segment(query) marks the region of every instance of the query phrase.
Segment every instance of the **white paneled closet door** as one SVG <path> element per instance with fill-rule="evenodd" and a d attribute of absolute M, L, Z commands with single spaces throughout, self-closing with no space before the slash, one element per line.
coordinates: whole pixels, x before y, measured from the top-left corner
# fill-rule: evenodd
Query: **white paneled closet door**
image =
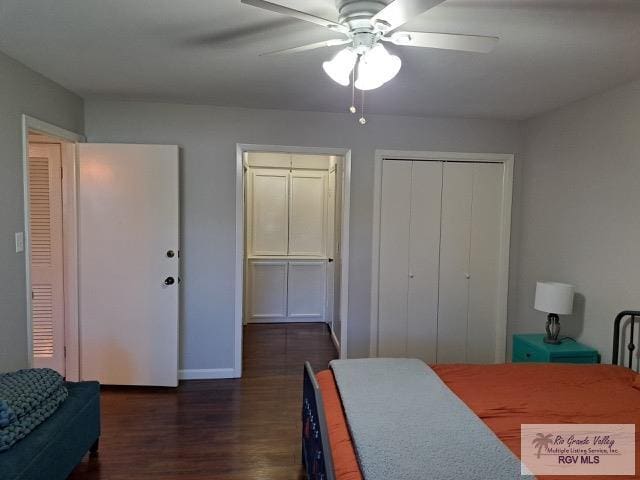
<path fill-rule="evenodd" d="M 412 161 L 383 161 L 382 172 L 382 198 L 380 218 L 380 238 L 378 328 L 378 356 L 385 357 L 406 356 L 408 329 L 408 306 L 407 302 L 409 278 L 409 253 L 411 194 L 410 188 L 411 182 Z"/>
<path fill-rule="evenodd" d="M 289 321 L 325 321 L 326 262 L 322 261 L 310 261 L 290 261 L 288 273 L 287 312 Z"/>
<path fill-rule="evenodd" d="M 380 356 L 404 356 L 420 358 L 432 363 L 436 358 L 439 244 L 439 227 L 442 175 L 442 165 L 438 162 L 385 161 L 383 165 L 380 256 L 379 304 L 379 339 L 378 352 Z"/>
<path fill-rule="evenodd" d="M 499 263 L 503 186 L 503 165 L 488 163 L 446 163 L 444 167 L 443 180 L 441 233 L 439 302 L 438 321 L 438 349 L 437 362 L 442 363 L 462 362 L 473 363 L 489 363 L 495 361 L 498 309 Z"/>
<path fill-rule="evenodd" d="M 287 288 L 288 262 L 284 260 L 251 260 L 249 266 L 250 282 L 249 293 L 250 297 L 249 306 L 249 321 L 258 323 L 265 322 L 286 321 L 287 315 Z"/>
<path fill-rule="evenodd" d="M 250 229 L 249 238 L 251 242 L 250 251 L 255 255 L 287 255 L 288 241 L 288 222 L 289 172 L 285 170 L 267 169 L 256 169 L 251 171 L 251 183 L 248 187 L 252 189 L 250 197 L 249 213 L 251 221 L 247 222 Z"/>
<path fill-rule="evenodd" d="M 466 361 L 470 363 L 490 363 L 495 362 L 496 342 L 505 340 L 497 337 L 497 319 L 499 315 L 499 277 L 503 184 L 503 165 L 494 163 L 475 163 L 473 173 L 473 194 L 470 251 L 470 266 L 467 344 L 467 354 Z"/>
<path fill-rule="evenodd" d="M 413 162 L 411 188 L 411 212 L 409 254 L 409 266 L 408 315 L 407 356 L 418 358 L 430 363 L 436 362 L 438 315 L 438 286 L 440 238 L 439 229 L 433 227 L 439 223 L 441 208 L 442 162 Z"/>
<path fill-rule="evenodd" d="M 495 163 L 384 160 L 382 164 L 378 294 L 377 356 L 404 356 L 421 358 L 427 362 L 450 363 L 456 362 L 487 363 L 495 361 L 499 311 L 500 266 L 504 165 Z"/>
<path fill-rule="evenodd" d="M 442 363 L 462 362 L 466 360 L 468 302 L 470 235 L 472 208 L 473 164 L 461 163 L 445 163 L 443 167 L 442 196 L 440 265 L 438 327 L 437 343 L 438 347 L 437 362 Z"/>
<path fill-rule="evenodd" d="M 289 238 L 289 255 L 312 256 L 322 256 L 326 255 L 325 248 L 326 183 L 327 173 L 318 171 L 292 171 L 290 175 Z"/>

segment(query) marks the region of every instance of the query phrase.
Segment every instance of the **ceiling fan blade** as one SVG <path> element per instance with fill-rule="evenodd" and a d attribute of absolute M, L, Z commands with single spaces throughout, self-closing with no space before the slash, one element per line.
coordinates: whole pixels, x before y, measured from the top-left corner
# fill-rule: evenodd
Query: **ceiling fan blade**
<path fill-rule="evenodd" d="M 323 41 L 295 47 L 268 52 L 262 53 L 261 52 L 260 56 L 265 56 L 285 54 L 295 53 L 312 50 L 325 47 L 330 47 L 334 46 L 343 45 L 351 42 L 351 39 L 333 39 L 331 40 Z"/>
<path fill-rule="evenodd" d="M 418 32 L 396 32 L 389 36 L 382 39 L 400 46 L 408 46 L 429 48 L 453 50 L 469 52 L 488 53 L 494 49 L 499 39 L 499 37 L 440 33 Z"/>
<path fill-rule="evenodd" d="M 413 18 L 445 1 L 443 0 L 394 0 L 379 12 L 372 18 L 373 24 L 377 23 L 382 25 L 386 31 L 394 30 Z"/>
<path fill-rule="evenodd" d="M 332 30 L 344 33 L 348 33 L 348 28 L 336 22 L 326 19 L 304 12 L 300 11 L 281 5 L 263 0 L 241 0 L 241 3 L 284 15 L 290 16 L 298 19 L 316 24 Z"/>

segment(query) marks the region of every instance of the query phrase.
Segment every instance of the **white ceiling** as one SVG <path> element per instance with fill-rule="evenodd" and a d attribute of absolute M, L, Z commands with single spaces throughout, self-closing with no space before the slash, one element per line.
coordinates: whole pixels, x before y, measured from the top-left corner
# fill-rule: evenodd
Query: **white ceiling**
<path fill-rule="evenodd" d="M 350 103 L 350 89 L 336 85 L 321 71 L 321 61 L 331 57 L 336 48 L 276 57 L 259 57 L 257 53 L 313 42 L 332 37 L 324 28 L 240 4 L 237 0 L 0 0 L 0 50 L 83 96 L 103 96 L 132 99 L 298 110 L 345 111 Z M 497 49 L 488 55 L 412 48 L 394 48 L 403 61 L 401 73 L 384 87 L 367 94 L 367 110 L 377 113 L 515 118 L 525 118 L 640 77 L 640 0 L 449 0 L 408 23 L 405 29 L 500 36 Z M 333 0 L 278 0 L 283 4 L 335 19 Z"/>

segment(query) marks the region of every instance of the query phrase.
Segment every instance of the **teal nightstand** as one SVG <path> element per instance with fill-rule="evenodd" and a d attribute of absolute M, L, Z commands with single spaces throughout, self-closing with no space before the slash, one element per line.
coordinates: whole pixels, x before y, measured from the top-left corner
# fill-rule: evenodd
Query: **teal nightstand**
<path fill-rule="evenodd" d="M 557 345 L 543 343 L 544 334 L 515 334 L 513 337 L 512 362 L 562 363 L 599 363 L 600 359 L 598 351 L 581 343 L 567 339 Z"/>

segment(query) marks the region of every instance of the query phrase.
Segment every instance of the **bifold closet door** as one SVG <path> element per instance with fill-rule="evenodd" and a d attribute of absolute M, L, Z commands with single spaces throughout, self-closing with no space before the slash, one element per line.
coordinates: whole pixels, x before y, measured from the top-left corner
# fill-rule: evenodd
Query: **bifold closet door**
<path fill-rule="evenodd" d="M 378 356 L 404 356 L 417 357 L 429 362 L 435 361 L 436 354 L 438 289 L 438 265 L 442 164 L 437 162 L 392 161 L 383 161 L 381 209 L 378 321 Z"/>
<path fill-rule="evenodd" d="M 438 348 L 437 361 L 441 363 L 466 362 L 469 276 L 470 234 L 472 210 L 473 163 L 444 163 L 443 168 L 442 197 L 440 262 L 438 328 L 437 342 Z"/>
<path fill-rule="evenodd" d="M 502 203 L 504 192 L 503 184 L 504 168 L 502 164 L 488 163 L 474 163 L 473 185 L 472 219 L 470 237 L 470 265 L 467 350 L 466 361 L 470 363 L 492 363 L 496 361 L 497 341 L 504 342 L 504 338 L 497 338 L 497 321 L 499 314 L 499 303 L 498 298 L 500 283 L 499 274 L 501 243 L 501 235 Z"/>
<path fill-rule="evenodd" d="M 411 192 L 410 192 L 412 161 L 384 160 L 382 166 L 380 232 L 378 330 L 378 357 L 405 356 L 407 343 L 407 313 L 408 309 L 407 300 L 409 276 L 409 247 Z"/>
<path fill-rule="evenodd" d="M 430 363 L 435 363 L 437 350 L 438 307 L 438 285 L 440 238 L 439 225 L 441 210 L 442 162 L 433 162 L 415 161 L 412 166 L 409 256 L 409 286 L 407 298 L 408 307 L 406 356 L 420 359 Z"/>
<path fill-rule="evenodd" d="M 442 363 L 462 362 L 477 363 L 495 362 L 496 342 L 496 327 L 498 315 L 499 259 L 503 185 L 503 165 L 487 163 L 461 163 L 449 162 L 443 168 L 439 294 L 437 362 Z"/>

